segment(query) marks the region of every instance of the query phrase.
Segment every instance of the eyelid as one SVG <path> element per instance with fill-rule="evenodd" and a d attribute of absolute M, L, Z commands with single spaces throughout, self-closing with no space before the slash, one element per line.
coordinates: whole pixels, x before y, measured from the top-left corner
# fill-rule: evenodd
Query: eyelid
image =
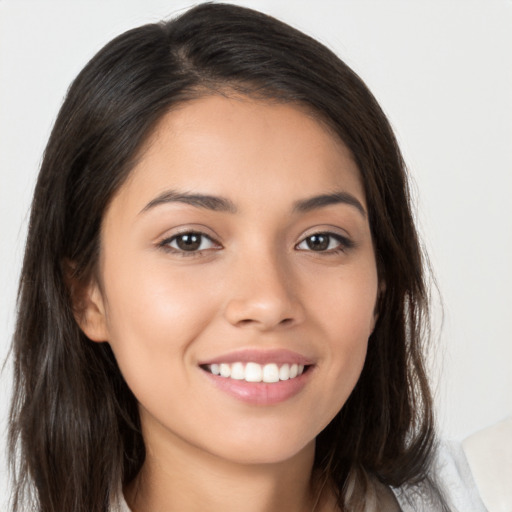
<path fill-rule="evenodd" d="M 347 230 L 335 225 L 323 224 L 319 224 L 321 225 L 316 225 L 304 230 L 300 238 L 300 242 L 301 241 L 313 235 L 320 234 L 328 234 L 333 236 L 338 237 L 344 240 L 352 240 L 352 236 L 350 234 Z"/>
<path fill-rule="evenodd" d="M 199 234 L 204 236 L 220 244 L 218 241 L 220 238 L 217 233 L 207 226 L 202 224 L 186 224 L 173 227 L 174 228 L 167 229 L 161 234 L 154 238 L 157 244 L 163 241 L 168 240 L 174 237 L 185 234 Z"/>

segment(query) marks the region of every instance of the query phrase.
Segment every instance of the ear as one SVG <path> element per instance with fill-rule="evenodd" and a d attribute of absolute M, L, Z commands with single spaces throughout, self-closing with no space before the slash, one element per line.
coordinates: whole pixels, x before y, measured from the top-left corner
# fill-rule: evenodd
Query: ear
<path fill-rule="evenodd" d="M 79 326 L 89 339 L 95 342 L 104 342 L 109 340 L 105 310 L 105 304 L 101 290 L 96 280 L 94 278 L 86 287 L 83 292 L 80 310 L 75 310 L 75 318 Z"/>
<path fill-rule="evenodd" d="M 74 267 L 73 263 L 66 262 L 67 283 L 71 299 L 73 312 L 76 322 L 89 339 L 95 342 L 103 342 L 108 341 L 108 333 L 105 307 L 105 303 L 101 289 L 96 278 L 92 276 L 87 283 L 83 283 L 74 276 Z"/>

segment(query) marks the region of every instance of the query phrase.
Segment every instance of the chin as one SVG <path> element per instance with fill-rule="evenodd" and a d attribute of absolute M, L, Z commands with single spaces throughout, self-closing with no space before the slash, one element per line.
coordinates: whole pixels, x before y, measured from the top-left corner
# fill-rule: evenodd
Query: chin
<path fill-rule="evenodd" d="M 214 455 L 220 458 L 236 463 L 244 465 L 250 465 L 279 464 L 294 458 L 314 453 L 315 438 L 310 436 L 303 438 L 295 436 L 290 436 L 290 432 L 269 434 L 269 428 L 249 435 L 246 431 L 241 437 L 232 432 L 218 443 L 214 443 L 215 448 L 209 451 Z"/>

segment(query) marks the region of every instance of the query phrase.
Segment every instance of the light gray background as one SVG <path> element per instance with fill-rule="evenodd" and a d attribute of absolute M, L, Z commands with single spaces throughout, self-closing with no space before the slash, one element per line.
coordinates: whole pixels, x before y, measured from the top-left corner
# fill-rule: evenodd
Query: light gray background
<path fill-rule="evenodd" d="M 508 0 L 341 0 L 335 1 L 255 0 L 232 2 L 266 11 L 309 33 L 333 49 L 363 77 L 381 103 L 394 126 L 412 174 L 420 229 L 434 268 L 444 302 L 444 323 L 432 364 L 439 420 L 443 436 L 461 439 L 479 429 L 512 414 L 512 148 L 512 2 Z M 49 1 L 0 0 L 0 361 L 6 357 L 13 328 L 17 280 L 20 268 L 30 199 L 41 155 L 54 119 L 68 85 L 90 57 L 111 38 L 129 28 L 165 17 L 193 4 L 189 1 L 157 0 Z M 0 378 L 0 430 L 4 433 L 9 398 L 10 366 Z M 0 496 L 5 496 L 7 481 L 4 466 L 5 448 L 0 436 Z M 440 309 L 436 308 L 435 325 L 441 325 Z"/>

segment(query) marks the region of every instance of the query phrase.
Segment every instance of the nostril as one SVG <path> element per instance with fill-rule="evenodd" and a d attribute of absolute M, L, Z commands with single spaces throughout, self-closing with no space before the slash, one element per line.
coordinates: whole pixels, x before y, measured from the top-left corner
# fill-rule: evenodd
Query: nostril
<path fill-rule="evenodd" d="M 243 326 L 260 323 L 255 319 L 251 319 L 249 318 L 247 319 L 243 319 L 238 321 L 238 326 Z M 284 326 L 288 326 L 294 322 L 293 318 L 285 318 L 278 322 L 278 325 Z"/>

